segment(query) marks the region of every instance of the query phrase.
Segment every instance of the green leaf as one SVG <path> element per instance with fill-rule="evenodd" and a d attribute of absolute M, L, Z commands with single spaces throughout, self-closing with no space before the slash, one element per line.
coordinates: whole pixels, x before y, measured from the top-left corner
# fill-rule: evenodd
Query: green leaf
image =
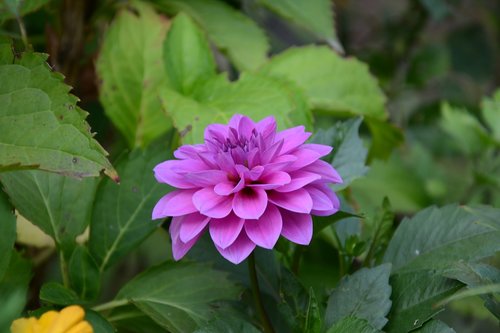
<path fill-rule="evenodd" d="M 27 1 L 19 0 L 8 0 L 0 2 L 0 22 L 10 19 L 13 19 L 19 16 L 20 17 L 35 11 L 47 4 L 50 0 L 31 0 Z"/>
<path fill-rule="evenodd" d="M 491 141 L 488 133 L 478 120 L 464 109 L 455 108 L 446 103 L 441 106 L 442 117 L 441 120 L 441 126 L 445 132 L 452 137 L 458 149 L 459 149 L 468 154 L 475 154 L 479 153 L 485 149 Z"/>
<path fill-rule="evenodd" d="M 78 98 L 69 94 L 70 87 L 64 84 L 62 75 L 52 71 L 46 61 L 48 55 L 30 52 L 23 53 L 20 58 L 14 56 L 10 44 L 0 43 L 0 105 L 0 171 L 23 169 L 39 169 L 77 177 L 98 176 L 102 170 L 113 179 L 117 178 L 116 172 L 106 158 L 107 154 L 97 141 L 93 139 L 88 125 L 85 121 L 87 114 L 76 105 Z"/>
<path fill-rule="evenodd" d="M 327 42 L 331 47 L 340 52 L 344 51 L 339 43 L 335 30 L 333 10 L 333 3 L 328 0 L 258 0 L 261 4 L 285 18 L 296 24 L 310 33 L 314 36 L 316 40 Z"/>
<path fill-rule="evenodd" d="M 53 304 L 67 306 L 67 305 L 78 304 L 80 303 L 79 299 L 77 295 L 74 291 L 63 286 L 62 284 L 54 282 L 49 282 L 44 284 L 41 289 L 39 297 L 41 301 Z"/>
<path fill-rule="evenodd" d="M 418 213 L 411 219 L 405 218 L 399 226 L 389 244 L 383 261 L 393 263 L 393 272 L 402 272 L 429 269 L 443 270 L 452 265 L 458 260 L 471 261 L 491 256 L 500 250 L 500 219 L 494 220 L 474 214 L 473 210 L 453 204 L 442 208 L 430 207 Z M 490 208 L 492 212 L 500 213 L 498 209 Z"/>
<path fill-rule="evenodd" d="M 322 323 L 321 314 L 320 308 L 313 289 L 312 290 L 312 286 L 309 290 L 309 301 L 307 306 L 304 326 L 303 332 L 316 333 L 321 332 Z"/>
<path fill-rule="evenodd" d="M 131 333 L 143 332 L 152 333 L 166 333 L 167 331 L 162 328 L 151 319 L 133 305 L 128 305 L 113 309 L 112 313 L 106 318 L 117 328 L 118 332 Z"/>
<path fill-rule="evenodd" d="M 365 320 L 376 329 L 381 329 L 387 322 L 386 316 L 391 307 L 391 287 L 389 284 L 389 277 L 391 269 L 391 264 L 386 264 L 369 269 L 364 268 L 342 279 L 338 286 L 329 297 L 328 303 L 325 315 L 325 323 L 327 328 L 338 322 L 345 317 L 354 316 Z"/>
<path fill-rule="evenodd" d="M 497 89 L 491 98 L 484 98 L 482 102 L 482 114 L 483 118 L 491 130 L 496 141 L 500 143 L 500 89 Z"/>
<path fill-rule="evenodd" d="M 170 23 L 164 18 L 155 13 L 151 7 L 144 3 L 135 2 L 119 12 L 106 34 L 97 63 L 97 72 L 100 78 L 100 99 L 107 115 L 121 132 L 126 139 L 130 147 L 145 147 L 171 127 L 171 123 L 162 111 L 159 102 L 157 90 L 168 85 L 166 71 L 163 64 L 162 53 L 162 44 Z"/>
<path fill-rule="evenodd" d="M 59 246 L 66 250 L 71 250 L 76 241 L 76 236 L 82 234 L 90 220 L 90 212 L 98 179 L 90 178 L 80 180 L 41 171 L 17 171 L 1 173 L 0 179 L 14 206 L 23 216 L 36 225 L 53 238 Z"/>
<path fill-rule="evenodd" d="M 216 75 L 216 65 L 209 45 L 203 31 L 201 31 L 189 17 L 180 12 L 174 19 L 163 46 L 163 57 L 166 70 L 172 86 L 179 92 L 188 96 L 191 92 L 195 83 L 201 80 L 207 79 Z"/>
<path fill-rule="evenodd" d="M 206 324 L 200 325 L 202 326 L 193 333 L 218 333 L 222 332 L 227 333 L 257 333 L 261 332 L 254 326 L 244 319 L 232 316 L 226 316 L 222 317 L 218 317 Z"/>
<path fill-rule="evenodd" d="M 448 279 L 441 276 L 432 271 L 423 271 L 397 274 L 391 277 L 390 282 L 392 286 L 392 298 L 393 303 L 389 317 L 389 323 L 384 329 L 390 333 L 396 333 L 407 332 L 420 327 L 426 322 L 444 309 L 441 307 L 435 307 L 436 303 L 454 293 L 464 285 L 454 280 Z"/>
<path fill-rule="evenodd" d="M 390 238 L 395 215 L 391 207 L 389 200 L 385 196 L 381 208 L 377 210 L 374 216 L 370 216 L 365 219 L 364 230 L 368 236 L 367 240 L 369 243 L 369 249 L 365 259 L 369 263 L 371 259 L 376 258 L 379 253 L 385 248 Z"/>
<path fill-rule="evenodd" d="M 345 333 L 349 332 L 364 333 L 377 333 L 381 332 L 370 325 L 368 321 L 352 316 L 343 318 L 334 325 L 327 330 L 327 333 Z"/>
<path fill-rule="evenodd" d="M 375 158 L 386 159 L 390 156 L 394 148 L 398 147 L 402 143 L 404 142 L 404 136 L 402 130 L 391 123 L 382 121 L 374 118 L 367 118 L 366 122 L 371 133 L 372 137 L 372 142 L 367 160 L 370 162 Z"/>
<path fill-rule="evenodd" d="M 455 333 L 455 330 L 451 328 L 441 321 L 433 319 L 428 322 L 420 328 L 411 332 L 418 333 Z"/>
<path fill-rule="evenodd" d="M 240 289 L 229 281 L 226 274 L 212 269 L 207 264 L 179 263 L 168 262 L 148 270 L 129 282 L 118 294 L 117 300 L 129 300 L 164 328 L 174 333 L 195 331 L 197 326 L 210 319 L 213 310 L 210 304 L 215 301 L 237 299 Z"/>
<path fill-rule="evenodd" d="M 293 84 L 291 85 L 285 81 L 254 74 L 243 74 L 237 82 L 230 82 L 221 76 L 201 84 L 193 93 L 193 98 L 189 98 L 169 90 L 165 90 L 161 97 L 166 110 L 172 116 L 174 125 L 180 132 L 183 142 L 191 144 L 203 141 L 204 128 L 211 123 L 227 123 L 232 116 L 237 113 L 244 114 L 257 121 L 267 116 L 273 115 L 276 119 L 279 128 L 283 129 L 297 125 L 304 125 L 310 128 L 310 112 L 305 101 L 300 93 Z"/>
<path fill-rule="evenodd" d="M 117 168 L 121 176 L 121 181 L 120 185 L 106 179 L 99 185 L 92 214 L 92 220 L 90 228 L 89 246 L 90 252 L 96 261 L 101 272 L 107 268 L 136 247 L 159 226 L 159 222 L 151 221 L 151 212 L 157 201 L 172 188 L 158 183 L 155 179 L 152 170 L 160 162 L 168 159 L 170 155 L 169 151 L 158 144 L 154 144 L 145 151 L 139 149 L 131 153 L 118 163 Z"/>
<path fill-rule="evenodd" d="M 262 72 L 270 75 L 288 78 L 304 90 L 314 109 L 322 110 L 332 114 L 348 113 L 354 115 L 361 115 L 385 121 L 387 114 L 384 104 L 386 99 L 377 82 L 371 74 L 365 64 L 353 58 L 347 59 L 340 57 L 327 47 L 315 46 L 307 46 L 298 48 L 292 48 L 272 58 L 270 62 L 262 68 Z"/>
<path fill-rule="evenodd" d="M 94 311 L 87 309 L 85 311 L 85 320 L 89 322 L 91 325 L 95 333 L 112 333 L 116 332 L 115 328 L 104 318 L 101 315 Z M 150 333 L 149 330 L 148 333 Z"/>
<path fill-rule="evenodd" d="M 477 296 L 489 295 L 493 294 L 500 295 L 500 283 L 495 283 L 497 284 L 492 284 L 484 285 L 463 290 L 455 294 L 450 296 L 443 300 L 438 303 L 439 306 L 448 304 L 453 301 L 463 299 L 468 297 Z"/>
<path fill-rule="evenodd" d="M 9 203 L 6 195 L 0 188 L 0 231 L 1 229 L 0 238 L 0 253 L 2 253 L 0 260 L 0 282 L 8 266 L 10 261 L 11 254 L 14 250 L 14 246 L 16 239 L 16 219 L 13 213 L 13 209 Z"/>
<path fill-rule="evenodd" d="M 69 263 L 69 276 L 73 290 L 76 291 L 82 300 L 93 300 L 98 297 L 100 289 L 100 282 L 99 269 L 94 259 L 90 255 L 86 247 L 80 246 L 74 250 Z"/>
<path fill-rule="evenodd" d="M 17 171 L 0 173 L 0 179 L 13 204 L 20 214 L 37 226 L 54 239 L 56 243 L 66 254 L 70 254 L 76 243 L 76 237 L 83 233 L 90 220 L 90 213 L 98 180 L 94 178 L 86 178 L 80 180 L 41 171 Z"/>
<path fill-rule="evenodd" d="M 225 53 L 236 67 L 240 70 L 253 70 L 266 62 L 269 49 L 269 44 L 263 31 L 259 28 L 257 24 L 248 17 L 221 1 L 215 0 L 161 0 L 155 2 L 159 9 L 169 14 L 174 15 L 182 11 L 189 15 L 206 31 L 209 38 L 221 51 Z"/>

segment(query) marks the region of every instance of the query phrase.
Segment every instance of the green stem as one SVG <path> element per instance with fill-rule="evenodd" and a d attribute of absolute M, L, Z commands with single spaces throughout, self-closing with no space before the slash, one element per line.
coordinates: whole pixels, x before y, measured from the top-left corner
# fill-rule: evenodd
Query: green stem
<path fill-rule="evenodd" d="M 98 312 L 112 309 L 118 307 L 127 305 L 129 302 L 129 301 L 125 299 L 123 300 L 116 300 L 101 304 L 96 306 L 91 309 Z"/>
<path fill-rule="evenodd" d="M 249 274 L 253 296 L 256 308 L 262 324 L 265 333 L 273 333 L 275 332 L 273 328 L 265 310 L 263 304 L 261 297 L 256 268 L 255 261 L 255 257 L 253 251 L 248 259 L 248 264 Z"/>
<path fill-rule="evenodd" d="M 68 288 L 70 288 L 70 281 L 69 276 L 68 265 L 63 253 L 63 251 L 59 251 L 60 257 L 60 267 L 63 283 L 64 286 Z"/>
<path fill-rule="evenodd" d="M 16 15 L 16 19 L 18 24 L 21 35 L 21 38 L 25 47 L 26 50 L 29 50 L 29 42 L 27 36 L 26 30 L 23 22 L 20 16 L 18 15 Z"/>

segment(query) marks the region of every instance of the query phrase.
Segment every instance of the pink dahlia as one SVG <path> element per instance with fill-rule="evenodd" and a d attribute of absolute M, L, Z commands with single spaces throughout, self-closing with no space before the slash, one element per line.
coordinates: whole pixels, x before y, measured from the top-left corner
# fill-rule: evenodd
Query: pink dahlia
<path fill-rule="evenodd" d="M 205 144 L 183 145 L 173 153 L 177 160 L 164 161 L 154 168 L 155 178 L 178 189 L 160 198 L 153 211 L 153 220 L 173 216 L 170 228 L 174 260 L 179 260 L 185 255 L 207 229 L 218 251 L 228 260 L 236 264 L 244 260 L 257 246 L 272 250 L 280 235 L 297 244 L 307 245 L 311 241 L 313 228 L 311 214 L 324 216 L 338 212 L 339 200 L 327 184 L 343 182 L 341 178 L 332 165 L 319 159 L 333 151 L 329 146 L 317 144 L 304 144 L 311 134 L 305 131 L 303 125 L 278 132 L 275 117 L 268 117 L 256 123 L 246 116 L 234 115 L 228 125 L 214 124 L 207 126 L 204 135 Z"/>

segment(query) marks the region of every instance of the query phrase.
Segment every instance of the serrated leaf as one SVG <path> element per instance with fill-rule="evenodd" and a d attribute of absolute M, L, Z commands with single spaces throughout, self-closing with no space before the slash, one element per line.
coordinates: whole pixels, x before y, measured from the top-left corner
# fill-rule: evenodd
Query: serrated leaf
<path fill-rule="evenodd" d="M 391 307 L 391 287 L 389 284 L 389 277 L 391 269 L 391 264 L 386 264 L 371 268 L 364 268 L 342 279 L 338 286 L 329 297 L 328 303 L 325 315 L 325 323 L 327 328 L 335 324 L 345 317 L 352 316 L 367 320 L 370 325 L 377 329 L 381 329 L 387 322 L 386 316 Z"/>
<path fill-rule="evenodd" d="M 14 250 L 14 244 L 16 240 L 16 219 L 13 213 L 13 209 L 8 201 L 7 195 L 0 189 L 0 231 L 1 229 L 0 238 L 0 252 L 2 255 L 0 258 L 0 282 L 9 264 L 11 255 Z"/>
<path fill-rule="evenodd" d="M 39 169 L 77 177 L 98 176 L 102 170 L 113 179 L 117 178 L 116 172 L 106 158 L 107 154 L 97 141 L 93 139 L 88 125 L 85 121 L 87 114 L 76 105 L 78 98 L 69 94 L 70 87 L 64 84 L 62 75 L 52 71 L 46 61 L 47 55 L 30 52 L 23 53 L 20 58 L 14 57 L 10 44 L 0 43 L 0 105 L 0 171 L 23 169 Z"/>
<path fill-rule="evenodd" d="M 94 259 L 90 255 L 86 247 L 79 246 L 74 250 L 69 263 L 69 274 L 71 285 L 73 290 L 76 291 L 82 300 L 93 300 L 98 297 L 100 289 L 100 275 L 99 269 Z"/>
<path fill-rule="evenodd" d="M 237 299 L 240 289 L 228 280 L 226 273 L 214 270 L 205 264 L 168 262 L 164 264 L 150 269 L 129 282 L 117 295 L 117 300 L 129 300 L 160 325 L 173 333 L 177 333 L 194 331 L 198 325 L 210 319 L 213 310 L 210 304 L 215 301 Z"/>
<path fill-rule="evenodd" d="M 377 333 L 382 332 L 372 327 L 366 320 L 358 318 L 353 316 L 343 318 L 334 325 L 327 330 L 327 333 L 345 333 L 349 332 L 364 333 Z"/>
<path fill-rule="evenodd" d="M 216 65 L 208 42 L 204 34 L 188 16 L 183 13 L 179 13 L 173 21 L 163 45 L 163 54 L 164 64 L 170 81 L 173 88 L 177 91 L 185 95 L 189 95 L 197 81 L 204 80 L 216 75 Z"/>
<path fill-rule="evenodd" d="M 161 96 L 166 111 L 172 116 L 175 127 L 179 130 L 183 142 L 191 144 L 203 141 L 204 128 L 211 123 L 227 123 L 232 116 L 237 113 L 244 114 L 257 121 L 267 116 L 273 115 L 276 119 L 279 128 L 283 129 L 297 125 L 304 125 L 310 128 L 310 112 L 305 101 L 295 87 L 284 81 L 254 74 L 243 74 L 237 82 L 231 83 L 221 76 L 200 85 L 194 92 L 192 98 L 187 97 L 166 89 Z"/>
<path fill-rule="evenodd" d="M 296 24 L 310 33 L 314 36 L 316 40 L 327 42 L 333 48 L 338 51 L 343 51 L 335 32 L 333 6 L 332 2 L 328 0 L 259 0 L 260 3 L 274 12 Z"/>
<path fill-rule="evenodd" d="M 481 106 L 482 114 L 483 118 L 491 130 L 496 141 L 500 143 L 500 89 L 497 89 L 491 98 L 483 98 Z"/>
<path fill-rule="evenodd" d="M 169 14 L 176 14 L 182 11 L 189 15 L 206 31 L 209 38 L 222 52 L 226 53 L 234 65 L 240 70 L 253 70 L 266 62 L 269 49 L 269 44 L 264 33 L 255 22 L 245 15 L 223 2 L 216 0 L 161 0 L 155 2 L 159 9 Z"/>
<path fill-rule="evenodd" d="M 307 46 L 298 48 L 292 48 L 272 58 L 270 62 L 262 68 L 262 72 L 269 75 L 285 77 L 296 83 L 304 90 L 311 103 L 313 108 L 323 110 L 333 114 L 346 113 L 365 116 L 383 120 L 387 118 L 387 113 L 385 109 L 385 97 L 377 82 L 369 72 L 365 64 L 353 58 L 349 59 L 342 58 L 326 47 L 316 46 Z"/>
<path fill-rule="evenodd" d="M 433 319 L 426 323 L 425 325 L 418 329 L 411 332 L 418 333 L 455 333 L 455 330 L 451 328 L 447 325 L 441 321 Z"/>
<path fill-rule="evenodd" d="M 171 123 L 161 110 L 158 97 L 157 90 L 169 85 L 162 57 L 162 44 L 169 26 L 167 19 L 159 15 L 147 4 L 140 2 L 134 2 L 127 7 L 121 10 L 106 33 L 97 63 L 97 72 L 101 80 L 100 99 L 104 107 L 106 114 L 125 137 L 130 147 L 145 147 L 171 127 Z"/>
<path fill-rule="evenodd" d="M 389 314 L 389 324 L 383 329 L 390 333 L 396 333 L 407 332 L 420 327 L 426 322 L 444 309 L 441 307 L 435 307 L 436 303 L 459 290 L 463 285 L 456 281 L 442 277 L 434 272 L 422 270 L 422 271 L 397 274 L 391 277 L 392 293 L 391 298 L 393 302 L 391 310 Z"/>
<path fill-rule="evenodd" d="M 122 178 L 119 185 L 106 179 L 99 185 L 92 213 L 92 221 L 90 227 L 89 248 L 91 254 L 96 261 L 101 272 L 107 268 L 133 249 L 158 227 L 159 223 L 151 221 L 151 212 L 157 201 L 172 188 L 158 183 L 155 179 L 152 170 L 160 162 L 166 160 L 170 157 L 170 152 L 160 144 L 154 144 L 145 151 L 139 149 L 132 152 L 116 165 Z"/>
<path fill-rule="evenodd" d="M 76 179 L 42 171 L 17 171 L 0 173 L 0 179 L 13 204 L 22 215 L 54 239 L 56 243 L 65 253 L 70 254 L 76 243 L 76 237 L 83 233 L 90 220 L 90 214 L 98 179 L 94 178 Z"/>
<path fill-rule="evenodd" d="M 59 283 L 53 282 L 49 282 L 44 284 L 41 288 L 39 297 L 41 301 L 57 305 L 63 305 L 65 306 L 80 303 L 79 299 L 76 293 L 72 290 L 65 287 Z"/>
<path fill-rule="evenodd" d="M 404 219 L 397 229 L 389 244 L 383 261 L 393 263 L 393 272 L 402 272 L 426 269 L 435 269 L 442 270 L 453 265 L 457 260 L 471 261 L 490 256 L 500 250 L 500 220 L 494 220 L 474 214 L 468 207 L 462 207 L 452 204 L 442 208 L 430 207 L 418 213 L 410 219 Z M 498 209 L 490 208 L 492 212 L 498 213 Z"/>

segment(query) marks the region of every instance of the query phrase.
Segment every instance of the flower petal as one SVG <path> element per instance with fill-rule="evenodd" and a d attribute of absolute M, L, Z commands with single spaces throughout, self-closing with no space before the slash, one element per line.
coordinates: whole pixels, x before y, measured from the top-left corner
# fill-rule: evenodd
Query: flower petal
<path fill-rule="evenodd" d="M 235 264 L 238 264 L 248 257 L 255 247 L 255 245 L 248 237 L 245 232 L 241 232 L 239 236 L 232 245 L 224 249 L 216 245 L 216 247 L 220 254 L 229 261 Z"/>
<path fill-rule="evenodd" d="M 178 217 L 174 217 L 170 225 L 169 229 L 172 241 L 172 252 L 173 258 L 177 261 L 184 257 L 187 252 L 192 248 L 201 235 L 201 233 L 190 241 L 185 243 L 181 241 L 179 236 L 181 223 L 182 223 L 182 219 Z"/>
<path fill-rule="evenodd" d="M 281 209 L 280 210 L 283 221 L 283 227 L 281 233 L 282 236 L 295 243 L 303 245 L 308 245 L 312 238 L 313 230 L 312 219 L 311 215 L 307 214 L 303 214 L 295 213 Z"/>
<path fill-rule="evenodd" d="M 280 171 L 274 171 L 276 172 L 269 173 L 261 178 L 258 183 L 248 185 L 249 187 L 265 189 L 266 190 L 278 188 L 284 185 L 289 183 L 291 180 L 290 176 L 288 173 Z"/>
<path fill-rule="evenodd" d="M 238 237 L 243 227 L 245 220 L 240 218 L 233 214 L 231 214 L 226 217 L 222 219 L 211 219 L 209 226 L 209 231 L 212 239 L 217 246 L 224 249 L 230 246 Z"/>
<path fill-rule="evenodd" d="M 254 130 L 255 129 L 255 125 L 253 121 L 248 117 L 247 116 L 243 116 L 240 120 L 240 121 L 237 128 L 240 136 L 244 138 L 248 139 L 251 137 Z"/>
<path fill-rule="evenodd" d="M 186 160 L 169 160 L 161 163 L 154 167 L 154 172 L 155 178 L 161 183 L 165 183 L 177 188 L 186 189 L 192 188 L 196 188 L 197 186 L 184 177 L 185 172 L 198 171 L 206 169 L 206 165 L 202 162 L 196 160 L 188 159 Z"/>
<path fill-rule="evenodd" d="M 323 178 L 321 179 L 327 182 L 341 183 L 343 182 L 341 177 L 331 164 L 322 160 L 318 160 L 300 170 L 306 171 L 318 174 Z"/>
<path fill-rule="evenodd" d="M 234 196 L 233 203 L 233 209 L 236 215 L 244 219 L 257 219 L 261 217 L 265 210 L 267 205 L 267 195 L 264 189 L 246 187 L 246 188 L 241 191 L 237 192 Z"/>
<path fill-rule="evenodd" d="M 300 148 L 295 151 L 294 151 L 293 155 L 297 157 L 297 160 L 287 167 L 286 171 L 294 171 L 302 168 L 313 163 L 318 160 L 321 156 L 320 153 L 316 152 L 317 151 L 301 148 Z"/>
<path fill-rule="evenodd" d="M 290 175 L 291 179 L 289 183 L 277 188 L 276 187 L 276 191 L 281 192 L 290 192 L 302 188 L 306 185 L 311 183 L 322 178 L 320 175 L 313 173 L 299 170 L 294 172 Z"/>
<path fill-rule="evenodd" d="M 299 213 L 310 213 L 312 208 L 313 204 L 311 197 L 308 192 L 304 189 L 298 189 L 292 192 L 282 193 L 273 191 L 268 194 L 269 201 L 273 203 L 278 206 L 291 211 Z"/>
<path fill-rule="evenodd" d="M 190 241 L 201 233 L 210 220 L 212 218 L 196 213 L 191 214 L 180 217 L 181 219 L 179 237 L 181 241 L 185 243 Z"/>
<path fill-rule="evenodd" d="M 209 170 L 205 171 L 200 171 L 187 173 L 184 177 L 192 183 L 197 185 L 195 187 L 201 187 L 212 186 L 228 180 L 228 176 L 227 173 L 221 170 Z"/>
<path fill-rule="evenodd" d="M 245 220 L 245 230 L 248 236 L 255 244 L 264 248 L 271 249 L 274 247 L 282 231 L 282 217 L 277 207 L 271 204 L 268 204 L 267 209 L 259 220 Z"/>
<path fill-rule="evenodd" d="M 333 203 L 328 195 L 317 187 L 313 186 L 309 186 L 305 189 L 309 192 L 313 201 L 313 205 L 312 209 L 317 210 L 324 211 L 333 209 Z"/>
<path fill-rule="evenodd" d="M 208 187 L 198 191 L 192 196 L 192 201 L 197 210 L 198 209 L 201 214 L 211 217 L 216 218 L 222 218 L 228 215 L 231 211 L 232 207 L 232 203 L 231 198 L 225 196 L 221 196 L 214 192 L 214 188 Z"/>
<path fill-rule="evenodd" d="M 331 153 L 333 149 L 333 147 L 326 145 L 319 144 L 315 144 L 311 143 L 312 144 L 305 144 L 300 147 L 315 151 L 320 154 L 321 157 L 325 156 Z"/>
<path fill-rule="evenodd" d="M 152 213 L 152 218 L 157 219 L 164 218 L 168 216 L 179 216 L 188 214 L 196 212 L 197 210 L 192 201 L 193 196 L 196 192 L 196 190 L 175 190 L 162 197 L 155 206 Z"/>
<path fill-rule="evenodd" d="M 322 216 L 326 216 L 331 215 L 335 213 L 339 210 L 340 206 L 340 202 L 337 196 L 334 192 L 328 185 L 324 184 L 316 184 L 305 187 L 309 192 L 311 187 L 312 187 L 321 192 L 326 196 L 331 203 L 332 207 L 328 209 L 325 207 L 321 208 L 313 207 L 311 213 L 315 215 Z"/>
<path fill-rule="evenodd" d="M 281 150 L 281 154 L 285 154 L 300 146 L 311 136 L 311 132 L 305 132 L 305 126 L 298 126 L 278 132 L 275 138 L 275 141 L 284 140 L 283 146 Z"/>

